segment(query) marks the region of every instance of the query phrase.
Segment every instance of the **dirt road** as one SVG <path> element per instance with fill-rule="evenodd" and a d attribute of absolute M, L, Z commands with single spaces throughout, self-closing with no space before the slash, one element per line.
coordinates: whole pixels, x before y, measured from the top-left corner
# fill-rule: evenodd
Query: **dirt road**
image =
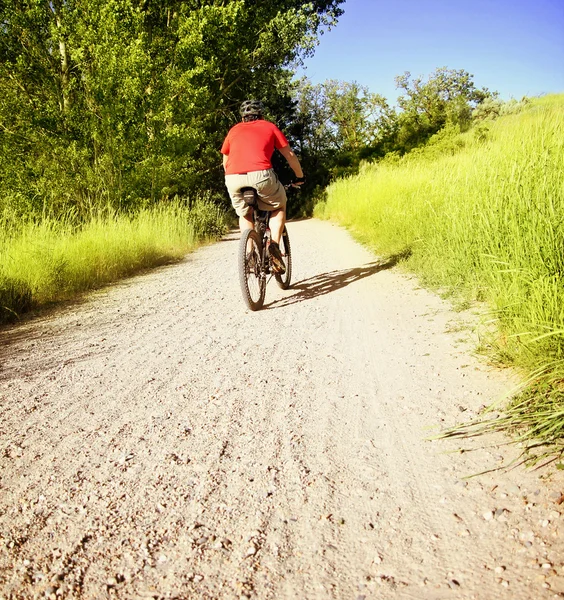
<path fill-rule="evenodd" d="M 474 452 L 457 453 L 459 442 L 425 440 L 433 431 L 473 417 L 481 406 L 504 395 L 514 385 L 508 372 L 495 371 L 471 356 L 472 335 L 460 326 L 461 316 L 411 278 L 381 263 L 336 226 L 312 220 L 288 225 L 294 251 L 294 288 L 284 292 L 270 282 L 265 309 L 257 314 L 245 311 L 234 266 L 238 235 L 199 250 L 180 264 L 157 270 L 90 295 L 86 301 L 2 332 L 0 379 L 1 418 L 0 595 L 5 598 L 84 598 L 435 599 L 550 598 L 564 596 L 564 560 L 560 496 L 564 488 L 561 471 L 526 472 L 522 468 L 465 480 L 468 475 L 498 466 L 516 456 L 515 448 L 492 445 L 502 438 L 463 443 Z"/>

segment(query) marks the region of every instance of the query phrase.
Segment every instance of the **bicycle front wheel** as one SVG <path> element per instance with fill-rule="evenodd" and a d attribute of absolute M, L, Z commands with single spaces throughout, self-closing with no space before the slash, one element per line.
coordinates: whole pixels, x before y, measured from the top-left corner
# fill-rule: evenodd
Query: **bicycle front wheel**
<path fill-rule="evenodd" d="M 283 232 L 279 246 L 286 269 L 284 274 L 275 274 L 276 281 L 280 288 L 284 289 L 288 289 L 291 281 L 292 267 L 292 263 L 291 250 L 288 233 L 285 226 Z"/>
<path fill-rule="evenodd" d="M 261 246 L 260 238 L 255 230 L 245 230 L 241 235 L 239 246 L 238 262 L 239 278 L 244 301 L 247 307 L 253 311 L 259 310 L 263 305 L 265 297 L 266 285 L 266 277 L 262 271 Z"/>

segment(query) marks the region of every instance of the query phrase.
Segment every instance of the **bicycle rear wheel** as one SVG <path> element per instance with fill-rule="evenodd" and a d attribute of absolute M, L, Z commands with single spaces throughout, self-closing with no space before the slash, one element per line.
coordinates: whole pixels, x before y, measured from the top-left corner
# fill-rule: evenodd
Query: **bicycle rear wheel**
<path fill-rule="evenodd" d="M 258 234 L 253 230 L 245 230 L 241 235 L 239 245 L 238 264 L 239 278 L 244 301 L 247 307 L 253 311 L 259 310 L 263 305 L 265 297 L 266 285 L 266 278 L 262 272 L 261 263 L 261 243 Z"/>
<path fill-rule="evenodd" d="M 286 269 L 285 274 L 275 274 L 276 281 L 280 288 L 284 289 L 288 289 L 291 281 L 292 267 L 291 249 L 289 239 L 289 235 L 285 226 L 283 232 L 279 246 L 281 251 Z"/>

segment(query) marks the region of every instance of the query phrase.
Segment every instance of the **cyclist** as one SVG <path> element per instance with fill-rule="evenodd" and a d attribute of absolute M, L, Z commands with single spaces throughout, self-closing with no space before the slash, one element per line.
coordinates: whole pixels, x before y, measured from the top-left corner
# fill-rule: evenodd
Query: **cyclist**
<path fill-rule="evenodd" d="M 287 139 L 274 123 L 263 119 L 263 104 L 256 100 L 247 100 L 241 104 L 240 111 L 242 121 L 230 129 L 222 145 L 223 165 L 225 172 L 225 182 L 234 208 L 239 218 L 240 231 L 253 228 L 252 209 L 244 201 L 241 189 L 245 187 L 251 187 L 257 190 L 259 209 L 271 211 L 270 219 L 271 239 L 269 251 L 274 270 L 279 273 L 285 273 L 285 268 L 279 246 L 286 219 L 286 194 L 284 189 L 272 167 L 271 158 L 276 148 L 282 154 L 296 175 L 294 185 L 302 185 L 305 180 L 299 160 L 290 147 Z"/>

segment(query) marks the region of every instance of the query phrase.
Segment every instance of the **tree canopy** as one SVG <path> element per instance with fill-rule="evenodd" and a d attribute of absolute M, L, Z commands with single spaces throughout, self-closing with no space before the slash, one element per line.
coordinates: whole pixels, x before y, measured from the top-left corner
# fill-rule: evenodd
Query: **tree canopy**
<path fill-rule="evenodd" d="M 203 189 L 218 189 L 222 183 L 218 148 L 228 127 L 235 122 L 237 105 L 248 96 L 262 97 L 271 108 L 288 103 L 292 64 L 312 52 L 320 31 L 336 23 L 343 0 L 317 0 L 305 3 L 295 0 L 5 0 L 0 6 L 0 172 L 4 185 L 1 209 L 5 211 L 62 210 L 70 206 L 82 214 L 103 203 L 124 207 Z"/>
<path fill-rule="evenodd" d="M 270 116 L 286 133 L 302 159 L 310 188 L 325 185 L 331 178 L 351 171 L 365 158 L 379 158 L 390 152 L 405 153 L 420 145 L 450 122 L 463 129 L 470 122 L 472 111 L 497 95 L 474 85 L 473 76 L 463 70 L 439 68 L 426 80 L 406 73 L 395 78 L 401 94 L 395 107 L 380 95 L 355 82 L 329 81 L 315 85 L 306 79 L 293 81 L 296 64 L 312 53 L 321 32 L 337 23 L 344 0 L 121 0 L 4 0 L 0 5 L 0 176 L 3 182 L 0 217 L 74 211 L 80 218 L 105 205 L 125 210 L 176 196 L 191 198 L 204 190 L 225 199 L 219 147 L 228 128 L 238 120 L 239 102 L 252 96 L 263 100 Z"/>
<path fill-rule="evenodd" d="M 362 159 L 379 159 L 391 151 L 401 155 L 425 143 L 448 124 L 463 130 L 469 126 L 477 108 L 491 101 L 497 94 L 484 88 L 479 89 L 475 86 L 472 75 L 466 71 L 442 68 L 436 70 L 426 80 L 421 77 L 415 79 L 407 72 L 396 78 L 396 85 L 400 92 L 396 106 L 391 106 L 384 97 L 355 82 L 330 80 L 317 85 L 304 78 L 297 83 L 294 94 L 296 114 L 292 131 L 304 161 L 305 171 L 313 173 L 316 184 L 324 185 L 333 177 L 354 171 Z"/>

